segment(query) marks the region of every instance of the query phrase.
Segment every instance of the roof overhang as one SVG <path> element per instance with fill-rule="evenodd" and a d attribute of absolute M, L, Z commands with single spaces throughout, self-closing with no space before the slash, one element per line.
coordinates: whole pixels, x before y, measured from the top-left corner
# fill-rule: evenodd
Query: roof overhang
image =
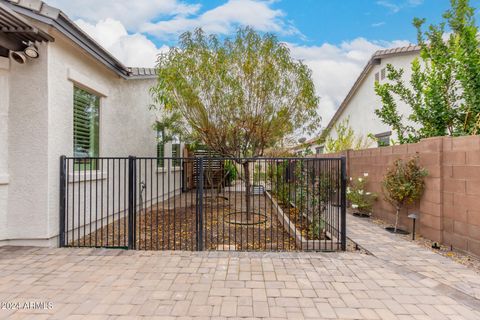
<path fill-rule="evenodd" d="M 325 129 L 327 132 L 331 130 L 336 122 L 344 111 L 351 100 L 373 67 L 377 65 L 381 64 L 382 59 L 394 56 L 398 56 L 412 54 L 416 54 L 422 49 L 418 46 L 411 45 L 411 46 L 388 49 L 384 50 L 380 50 L 374 53 L 371 58 L 366 65 L 350 90 L 346 97 L 343 101 L 330 121 Z"/>
<path fill-rule="evenodd" d="M 3 3 L 0 2 L 0 46 L 3 50 L 0 54 L 4 55 L 8 54 L 8 50 L 15 51 L 23 50 L 30 42 L 43 42 L 54 41 L 53 37 L 32 25 L 29 21 Z"/>
<path fill-rule="evenodd" d="M 57 30 L 64 36 L 77 45 L 95 59 L 104 65 L 109 69 L 124 79 L 152 79 L 156 78 L 156 71 L 151 68 L 129 68 L 124 65 L 109 52 L 93 39 L 73 22 L 67 15 L 57 8 L 52 7 L 40 0 L 0 0 L 0 3 L 5 3 L 4 6 L 9 8 L 16 13 L 40 22 Z M 137 72 L 140 70 L 147 70 L 143 72 Z"/>

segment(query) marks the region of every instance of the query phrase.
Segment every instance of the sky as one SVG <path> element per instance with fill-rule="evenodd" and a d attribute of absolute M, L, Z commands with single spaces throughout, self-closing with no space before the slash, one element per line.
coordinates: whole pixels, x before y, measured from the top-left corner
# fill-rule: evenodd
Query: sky
<path fill-rule="evenodd" d="M 449 0 L 203 0 L 45 0 L 48 4 L 61 9 L 78 25 L 127 66 L 154 67 L 157 54 L 175 45 L 180 34 L 201 26 L 205 31 L 228 37 L 240 26 L 251 26 L 261 32 L 271 32 L 288 45 L 294 58 L 302 60 L 311 68 L 317 93 L 320 97 L 319 111 L 322 117 L 321 126 L 326 126 L 372 54 L 379 49 L 408 45 L 416 42 L 416 32 L 412 25 L 413 17 L 426 18 L 428 23 L 439 23 L 442 14 L 449 6 Z M 473 6 L 480 8 L 480 0 L 471 0 Z"/>

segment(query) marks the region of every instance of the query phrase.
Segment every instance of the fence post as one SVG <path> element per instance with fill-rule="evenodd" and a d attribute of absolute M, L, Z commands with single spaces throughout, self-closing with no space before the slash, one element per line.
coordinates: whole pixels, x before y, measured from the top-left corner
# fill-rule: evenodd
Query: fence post
<path fill-rule="evenodd" d="M 65 206 L 66 198 L 66 156 L 62 155 L 60 158 L 60 179 L 59 210 L 59 247 L 65 247 L 65 226 L 66 204 Z"/>
<path fill-rule="evenodd" d="M 343 155 L 341 158 L 341 249 L 342 251 L 346 251 L 346 186 L 347 182 L 346 169 L 346 159 Z"/>
<path fill-rule="evenodd" d="M 198 167 L 198 178 L 196 192 L 196 233 L 197 251 L 203 251 L 203 199 L 204 177 L 204 165 L 203 158 L 199 158 L 197 163 Z"/>
<path fill-rule="evenodd" d="M 136 219 L 135 215 L 136 213 L 136 196 L 135 192 L 136 182 L 136 157 L 132 156 L 129 156 L 128 165 L 128 249 L 135 249 L 136 236 L 135 235 L 136 229 L 135 225 Z"/>

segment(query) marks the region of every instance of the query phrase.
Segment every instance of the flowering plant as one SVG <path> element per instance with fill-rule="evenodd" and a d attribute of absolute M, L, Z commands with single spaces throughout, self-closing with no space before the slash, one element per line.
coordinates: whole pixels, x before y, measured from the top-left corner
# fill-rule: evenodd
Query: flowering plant
<path fill-rule="evenodd" d="M 396 234 L 400 210 L 407 205 L 414 203 L 417 200 L 421 198 L 425 188 L 425 178 L 428 174 L 427 170 L 419 165 L 418 160 L 418 156 L 405 160 L 399 159 L 395 160 L 393 167 L 388 169 L 383 181 L 383 191 L 386 200 L 392 204 L 396 209 L 396 214 L 394 231 Z"/>
<path fill-rule="evenodd" d="M 347 199 L 350 201 L 352 209 L 357 210 L 361 214 L 366 215 L 370 215 L 372 210 L 373 204 L 377 197 L 378 196 L 374 193 L 366 191 L 366 187 L 368 180 L 368 173 L 364 173 L 364 177 L 359 177 L 355 179 L 351 177 L 349 185 L 346 191 L 347 195 Z"/>

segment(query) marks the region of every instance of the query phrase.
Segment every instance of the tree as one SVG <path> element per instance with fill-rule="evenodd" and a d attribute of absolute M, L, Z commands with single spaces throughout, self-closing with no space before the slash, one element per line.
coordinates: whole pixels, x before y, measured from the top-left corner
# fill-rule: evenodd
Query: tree
<path fill-rule="evenodd" d="M 369 138 L 364 138 L 363 136 L 357 137 L 356 136 L 354 131 L 351 127 L 349 123 L 349 117 L 336 124 L 334 128 L 337 137 L 335 138 L 328 136 L 325 141 L 325 148 L 327 153 L 333 153 L 352 149 L 355 150 L 367 148 L 369 144 Z"/>
<path fill-rule="evenodd" d="M 387 65 L 387 77 L 390 81 L 384 84 L 375 83 L 375 90 L 382 102 L 382 107 L 375 111 L 376 115 L 396 132 L 400 144 L 414 142 L 423 138 L 448 135 L 453 136 L 476 134 L 479 128 L 480 116 L 480 42 L 477 36 L 478 32 L 474 17 L 475 10 L 469 6 L 469 0 L 451 0 L 451 8 L 443 15 L 444 19 L 439 25 L 431 25 L 426 32 L 422 30 L 426 20 L 416 18 L 413 23 L 417 31 L 418 44 L 421 48 L 420 53 L 420 59 L 415 58 L 411 66 L 412 74 L 408 87 L 403 78 L 404 71 L 395 69 L 392 65 Z M 411 108 L 411 113 L 406 119 L 398 111 L 396 97 Z M 445 39 L 447 32 L 447 26 L 451 29 L 447 39 Z M 418 130 L 413 124 L 418 124 Z"/>
<path fill-rule="evenodd" d="M 396 210 L 396 215 L 394 229 L 395 234 L 397 231 L 398 221 L 400 210 L 406 205 L 411 204 L 422 196 L 425 186 L 424 178 L 428 175 L 428 171 L 418 165 L 418 157 L 414 157 L 406 161 L 399 159 L 395 160 L 393 167 L 388 169 L 383 181 L 382 187 L 385 198 Z"/>
<path fill-rule="evenodd" d="M 156 104 L 171 112 L 179 113 L 190 134 L 217 154 L 233 159 L 244 168 L 246 191 L 246 209 L 248 217 L 250 213 L 250 172 L 249 164 L 253 158 L 261 157 L 266 149 L 274 147 L 286 138 L 301 131 L 312 131 L 318 123 L 319 119 L 317 112 L 318 101 L 310 71 L 305 64 L 292 58 L 287 47 L 271 34 L 260 35 L 250 28 L 240 28 L 233 39 L 220 39 L 214 35 L 207 35 L 200 29 L 182 34 L 177 48 L 172 48 L 166 53 L 160 55 L 158 61 L 158 83 L 152 90 Z"/>

